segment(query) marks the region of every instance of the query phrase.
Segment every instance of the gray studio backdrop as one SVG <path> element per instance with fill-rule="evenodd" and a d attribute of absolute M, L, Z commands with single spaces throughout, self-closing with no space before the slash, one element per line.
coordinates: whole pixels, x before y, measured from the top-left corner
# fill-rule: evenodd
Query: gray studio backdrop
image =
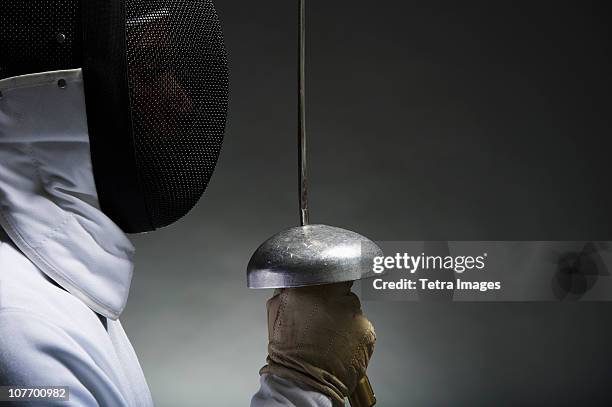
<path fill-rule="evenodd" d="M 321 0 L 308 2 L 309 34 L 308 92 L 312 221 L 349 228 L 379 240 L 611 240 L 610 146 L 610 33 L 607 9 L 592 2 L 427 2 Z M 298 222 L 296 198 L 295 1 L 218 1 L 217 6 L 224 24 L 231 69 L 231 101 L 226 140 L 218 168 L 203 200 L 188 217 L 172 227 L 133 239 L 137 247 L 136 273 L 123 323 L 137 351 L 158 407 L 245 406 L 258 387 L 258 371 L 266 357 L 265 300 L 271 293 L 246 290 L 244 269 L 252 251 L 268 236 Z M 364 302 L 364 308 L 379 332 L 377 347 L 369 372 L 381 406 L 584 406 L 612 404 L 609 386 L 612 375 L 612 303 L 463 303 Z"/>

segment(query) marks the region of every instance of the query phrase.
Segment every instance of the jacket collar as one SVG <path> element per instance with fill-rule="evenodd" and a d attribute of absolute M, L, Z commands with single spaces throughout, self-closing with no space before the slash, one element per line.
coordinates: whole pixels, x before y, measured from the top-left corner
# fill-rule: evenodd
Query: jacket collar
<path fill-rule="evenodd" d="M 0 81 L 0 224 L 17 247 L 41 270 L 65 289 L 88 305 L 93 311 L 112 319 L 117 319 L 126 305 L 132 275 L 134 247 L 124 233 L 100 209 L 92 171 L 81 69 L 20 76 Z"/>

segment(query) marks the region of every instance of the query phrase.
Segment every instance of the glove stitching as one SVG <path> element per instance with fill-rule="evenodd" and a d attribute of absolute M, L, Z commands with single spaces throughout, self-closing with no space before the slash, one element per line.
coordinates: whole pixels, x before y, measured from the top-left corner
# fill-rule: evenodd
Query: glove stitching
<path fill-rule="evenodd" d="M 353 356 L 351 360 L 351 366 L 355 371 L 355 373 L 359 373 L 358 370 L 362 367 L 358 363 L 358 355 L 362 349 L 367 355 L 368 351 L 367 345 L 369 337 L 372 336 L 372 332 L 369 329 L 361 338 L 354 352 L 353 351 Z"/>
<path fill-rule="evenodd" d="M 334 348 L 334 345 L 337 339 L 337 335 L 331 336 L 329 344 L 327 348 L 323 354 L 324 357 L 328 356 L 333 348 Z"/>
<path fill-rule="evenodd" d="M 278 340 L 278 334 L 283 324 L 282 325 L 282 321 L 285 305 L 286 307 L 287 297 L 286 291 L 280 294 L 280 303 L 275 324 L 274 322 L 273 338 L 275 341 Z"/>
<path fill-rule="evenodd" d="M 318 311 L 318 304 L 315 303 L 312 310 L 307 319 L 307 323 L 302 333 L 301 337 L 302 339 L 298 342 L 297 349 L 297 350 L 301 350 L 304 346 L 304 342 L 303 338 L 307 337 L 307 334 L 311 326 L 311 324 L 314 318 L 314 316 Z"/>

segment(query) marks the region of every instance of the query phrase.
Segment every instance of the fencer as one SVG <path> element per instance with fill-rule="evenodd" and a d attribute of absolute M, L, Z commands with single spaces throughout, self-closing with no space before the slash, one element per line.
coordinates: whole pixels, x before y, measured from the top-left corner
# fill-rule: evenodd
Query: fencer
<path fill-rule="evenodd" d="M 77 0 L 9 0 L 0 5 L 0 267 L 0 386 L 68 386 L 71 400 L 57 405 L 152 407 L 151 394 L 136 355 L 119 321 L 128 297 L 135 251 L 126 234 L 150 231 L 166 226 L 188 213 L 205 190 L 215 166 L 223 140 L 228 94 L 227 65 L 219 21 L 211 1 Z M 261 388 L 252 399 L 251 406 L 339 406 L 364 372 L 373 350 L 375 335 L 348 283 L 304 289 L 284 289 L 268 302 L 269 358 L 261 373 Z"/>

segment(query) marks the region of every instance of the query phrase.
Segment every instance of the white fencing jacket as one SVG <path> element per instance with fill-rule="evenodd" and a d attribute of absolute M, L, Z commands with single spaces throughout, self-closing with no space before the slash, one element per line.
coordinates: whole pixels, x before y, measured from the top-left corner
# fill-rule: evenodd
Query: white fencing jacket
<path fill-rule="evenodd" d="M 81 70 L 70 70 L 22 76 L 0 80 L 0 386 L 69 386 L 70 401 L 56 403 L 63 406 L 153 407 L 150 392 L 136 355 L 118 319 L 126 304 L 132 275 L 134 248 L 123 232 L 100 210 L 91 165 Z M 332 407 L 330 399 L 299 384 L 264 374 L 259 392 L 251 399 L 251 407 L 303 406 L 308 407 Z M 61 89 L 57 84 L 60 78 L 67 82 Z M 35 405 L 54 405 L 46 402 Z"/>

